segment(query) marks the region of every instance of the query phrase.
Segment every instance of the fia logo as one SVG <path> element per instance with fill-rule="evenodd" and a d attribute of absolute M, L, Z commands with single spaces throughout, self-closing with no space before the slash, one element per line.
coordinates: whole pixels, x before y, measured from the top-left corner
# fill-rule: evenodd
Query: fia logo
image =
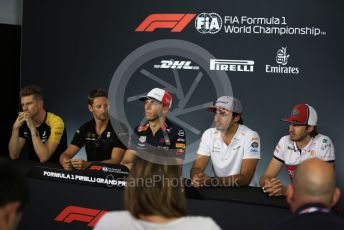
<path fill-rule="evenodd" d="M 221 30 L 222 26 L 222 20 L 220 16 L 216 13 L 202 13 L 198 15 L 195 20 L 195 26 L 197 31 L 203 34 L 213 34 L 217 33 Z"/>
<path fill-rule="evenodd" d="M 277 51 L 277 53 L 276 60 L 277 64 L 286 65 L 288 61 L 288 59 L 290 56 L 291 55 L 287 54 L 286 49 L 286 47 L 283 47 Z"/>

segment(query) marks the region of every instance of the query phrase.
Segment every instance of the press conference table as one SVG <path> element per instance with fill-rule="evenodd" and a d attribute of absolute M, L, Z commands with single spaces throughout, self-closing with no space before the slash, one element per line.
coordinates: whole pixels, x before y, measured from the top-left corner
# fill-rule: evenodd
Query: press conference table
<path fill-rule="evenodd" d="M 36 228 L 41 229 L 91 229 L 99 218 L 105 211 L 120 210 L 124 210 L 123 195 L 123 186 L 106 186 L 98 185 L 94 186 L 90 181 L 89 183 L 61 180 L 63 182 L 49 178 L 43 178 L 32 176 L 32 172 L 37 173 L 40 169 L 45 169 L 64 174 L 69 172 L 63 170 L 59 165 L 53 164 L 42 164 L 35 162 L 11 161 L 12 164 L 28 175 L 27 178 L 30 186 L 31 194 L 31 200 L 28 206 L 24 210 L 23 217 L 18 229 L 32 229 Z M 197 215 L 210 216 L 224 229 L 262 229 L 284 220 L 291 215 L 284 197 L 268 197 L 260 188 L 246 187 L 233 188 L 217 187 L 213 187 L 197 189 L 186 186 L 185 189 L 187 197 L 188 215 Z M 79 171 L 74 173 L 81 178 L 81 175 L 91 175 L 88 173 Z"/>

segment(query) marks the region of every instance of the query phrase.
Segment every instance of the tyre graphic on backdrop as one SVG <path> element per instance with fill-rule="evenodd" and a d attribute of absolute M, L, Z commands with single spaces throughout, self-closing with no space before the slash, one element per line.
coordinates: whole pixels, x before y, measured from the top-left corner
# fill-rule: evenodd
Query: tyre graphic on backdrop
<path fill-rule="evenodd" d="M 111 121 L 114 129 L 119 136 L 123 143 L 127 143 L 128 135 L 126 135 L 127 131 L 133 130 L 140 122 L 144 116 L 144 108 L 143 103 L 137 100 L 140 96 L 145 95 L 153 88 L 162 88 L 167 90 L 171 93 L 173 100 L 171 109 L 167 117 L 172 121 L 183 127 L 186 133 L 186 139 L 187 145 L 185 157 L 185 163 L 191 162 L 197 149 L 203 132 L 213 124 L 213 114 L 206 112 L 206 108 L 214 103 L 217 97 L 225 95 L 233 95 L 230 81 L 226 72 L 214 71 L 209 71 L 209 60 L 216 58 L 202 47 L 188 41 L 171 39 L 166 39 L 150 42 L 136 49 L 125 58 L 118 67 L 113 76 L 109 86 L 110 110 Z"/>

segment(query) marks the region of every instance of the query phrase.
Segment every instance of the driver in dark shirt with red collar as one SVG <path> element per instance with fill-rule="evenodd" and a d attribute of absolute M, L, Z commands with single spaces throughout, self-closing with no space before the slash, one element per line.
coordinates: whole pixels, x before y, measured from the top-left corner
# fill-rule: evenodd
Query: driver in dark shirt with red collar
<path fill-rule="evenodd" d="M 121 163 L 130 169 L 136 154 L 139 152 L 144 155 L 144 152 L 152 152 L 151 150 L 155 148 L 163 149 L 167 150 L 169 156 L 179 159 L 178 163 L 182 164 L 184 159 L 186 143 L 184 129 L 167 119 L 167 114 L 172 106 L 172 96 L 165 90 L 158 88 L 154 88 L 145 96 L 140 98 L 139 100 L 144 101 L 145 117 L 139 125 L 134 130 L 130 138 L 128 148 Z"/>

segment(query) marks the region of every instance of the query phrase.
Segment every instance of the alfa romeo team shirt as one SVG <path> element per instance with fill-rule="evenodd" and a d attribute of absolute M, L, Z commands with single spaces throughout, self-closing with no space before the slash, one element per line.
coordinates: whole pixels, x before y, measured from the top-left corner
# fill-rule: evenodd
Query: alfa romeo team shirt
<path fill-rule="evenodd" d="M 318 134 L 318 135 L 312 138 L 309 142 L 307 146 L 302 149 L 298 149 L 296 142 L 292 141 L 288 135 L 281 138 L 274 151 L 274 158 L 280 161 L 286 165 L 291 181 L 294 177 L 297 165 L 308 159 L 313 158 L 318 158 L 324 161 L 330 162 L 334 162 L 335 158 L 335 152 L 333 144 L 330 138 L 322 134 Z"/>

